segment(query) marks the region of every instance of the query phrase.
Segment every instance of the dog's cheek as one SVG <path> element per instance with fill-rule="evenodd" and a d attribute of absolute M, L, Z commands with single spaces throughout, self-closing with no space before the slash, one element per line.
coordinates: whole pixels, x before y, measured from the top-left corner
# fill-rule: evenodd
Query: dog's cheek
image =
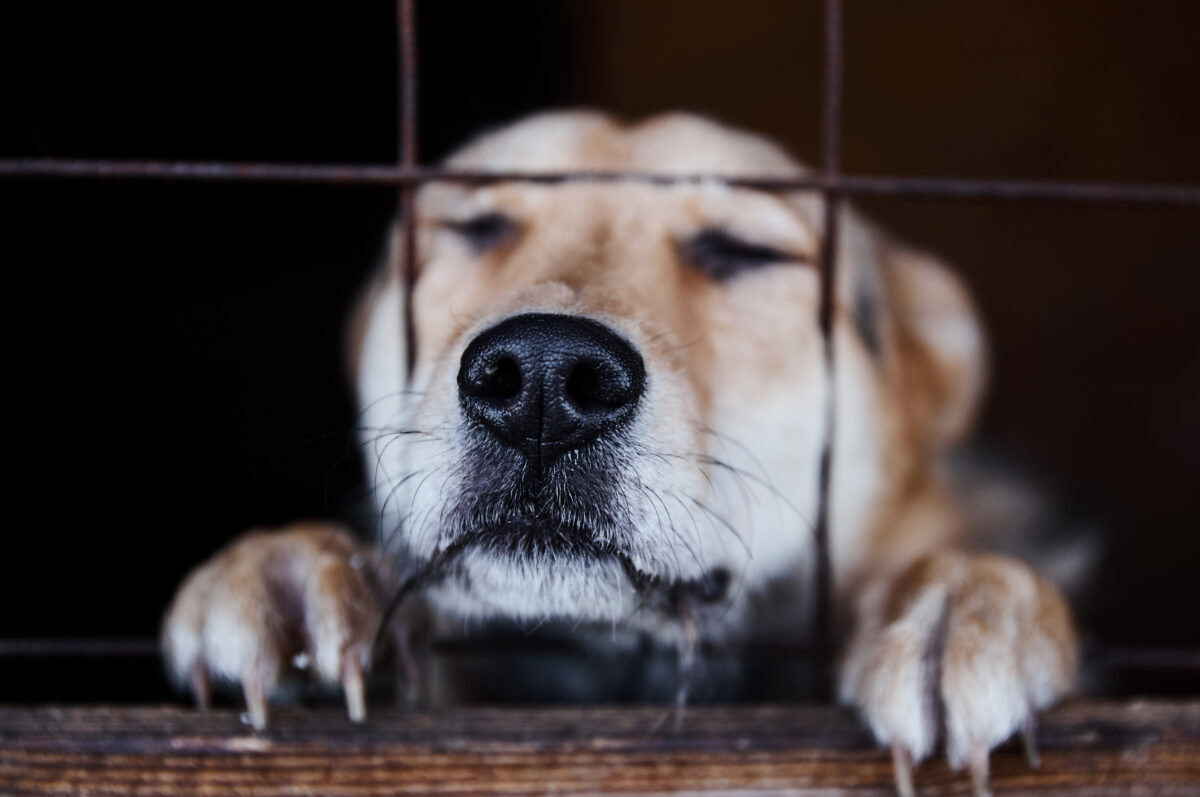
<path fill-rule="evenodd" d="M 709 381 L 708 389 L 712 398 L 704 426 L 711 430 L 705 442 L 712 459 L 712 493 L 719 502 L 718 510 L 737 529 L 751 553 L 746 575 L 751 588 L 793 571 L 804 561 L 811 538 L 811 524 L 816 510 L 819 461 L 824 432 L 824 411 L 827 389 L 815 309 L 816 275 L 799 267 L 782 267 L 749 274 L 724 287 L 713 301 L 710 361 L 698 369 Z"/>
<path fill-rule="evenodd" d="M 398 281 L 388 278 L 358 310 L 354 323 L 360 343 L 352 355 L 357 357 L 355 385 L 360 409 L 369 425 L 376 426 L 384 419 L 397 417 L 400 405 L 400 392 L 405 381 L 406 357 L 405 329 L 402 320 L 401 297 Z"/>
<path fill-rule="evenodd" d="M 408 428 L 405 390 L 406 374 L 404 328 L 401 319 L 401 296 L 397 281 L 391 278 L 360 312 L 364 313 L 362 340 L 356 383 L 359 414 L 357 435 L 362 459 L 365 464 L 367 485 L 372 492 L 377 515 L 374 533 L 380 539 L 400 543 L 394 532 L 400 527 L 399 502 L 387 502 L 384 497 L 395 493 L 397 483 L 406 469 L 405 442 L 401 433 Z"/>
<path fill-rule="evenodd" d="M 835 576 L 855 569 L 860 558 L 870 552 L 866 537 L 876 526 L 887 501 L 901 489 L 904 470 L 896 466 L 904 455 L 897 447 L 897 411 L 893 397 L 881 388 L 877 364 L 863 348 L 861 338 L 848 319 L 842 319 L 835 330 L 837 359 L 835 364 L 836 402 L 830 515 Z"/>
<path fill-rule="evenodd" d="M 636 420 L 621 443 L 621 458 L 629 465 L 617 476 L 617 503 L 629 508 L 629 532 L 624 544 L 636 566 L 644 572 L 675 578 L 697 578 L 715 567 L 730 568 L 729 553 L 738 547 L 718 520 L 707 512 L 712 500 L 705 472 L 706 454 L 695 392 L 682 372 L 647 357 L 647 386 Z"/>
<path fill-rule="evenodd" d="M 375 512 L 374 524 L 377 537 L 394 553 L 429 556 L 438 542 L 435 526 L 438 520 L 435 503 L 457 474 L 451 464 L 461 460 L 461 423 L 455 379 L 456 369 L 446 356 L 420 358 L 410 381 L 407 373 L 401 296 L 397 281 L 389 280 L 367 310 L 357 383 L 359 411 L 359 442 Z M 418 327 L 417 337 L 432 337 Z"/>

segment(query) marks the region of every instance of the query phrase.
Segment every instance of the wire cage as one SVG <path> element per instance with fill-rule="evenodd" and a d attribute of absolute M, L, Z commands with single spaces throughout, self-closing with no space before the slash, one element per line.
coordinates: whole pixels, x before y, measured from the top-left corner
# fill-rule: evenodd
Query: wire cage
<path fill-rule="evenodd" d="M 832 327 L 839 211 L 847 197 L 898 196 L 1014 201 L 1031 200 L 1076 203 L 1200 206 L 1200 185 L 1183 185 L 968 179 L 845 174 L 841 159 L 843 78 L 844 0 L 825 0 L 819 168 L 809 177 L 784 179 L 705 174 L 679 175 L 618 172 L 511 173 L 452 170 L 423 165 L 417 152 L 419 67 L 416 39 L 415 0 L 397 0 L 396 13 L 399 60 L 398 135 L 396 163 L 368 165 L 326 165 L 311 163 L 280 163 L 101 160 L 46 158 L 0 160 L 0 178 L 135 180 L 301 184 L 337 186 L 394 186 L 398 191 L 405 257 L 397 264 L 406 289 L 404 314 L 411 367 L 414 342 L 411 301 L 415 256 L 414 195 L 419 186 L 435 181 L 480 184 L 516 181 L 543 183 L 636 181 L 658 185 L 717 182 L 769 192 L 804 191 L 820 194 L 824 201 L 820 281 L 819 327 L 823 337 L 824 366 L 830 374 L 836 366 Z M 815 524 L 816 572 L 816 636 L 820 653 L 828 658 L 832 647 L 828 513 L 834 402 L 828 404 L 820 466 L 819 507 Z M 0 657 L 113 657 L 157 655 L 158 645 L 154 639 L 0 639 Z M 1096 655 L 1110 663 L 1148 668 L 1200 670 L 1200 650 L 1100 650 Z"/>

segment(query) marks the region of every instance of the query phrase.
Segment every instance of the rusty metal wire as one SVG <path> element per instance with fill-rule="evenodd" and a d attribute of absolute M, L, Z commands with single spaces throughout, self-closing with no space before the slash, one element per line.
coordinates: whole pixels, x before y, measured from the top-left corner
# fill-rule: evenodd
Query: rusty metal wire
<path fill-rule="evenodd" d="M 414 0 L 398 0 L 396 10 L 399 71 L 398 78 L 398 167 L 407 170 L 416 170 L 418 158 L 418 130 L 416 25 Z M 401 256 L 395 267 L 399 269 L 399 284 L 404 286 L 402 320 L 405 343 L 405 364 L 407 378 L 411 379 L 416 359 L 416 333 L 414 317 L 413 298 L 416 279 L 416 231 L 415 182 L 404 182 L 400 187 L 398 207 L 402 229 Z"/>
<path fill-rule="evenodd" d="M 819 652 L 819 665 L 815 670 L 817 681 L 814 692 L 828 699 L 832 692 L 833 631 L 832 568 L 829 525 L 832 455 L 836 425 L 836 406 L 835 353 L 833 327 L 839 234 L 839 222 L 843 201 L 842 192 L 833 189 L 824 191 L 823 232 L 819 266 L 820 280 L 818 323 L 822 339 L 823 367 L 828 394 L 825 401 L 824 434 L 819 461 L 818 504 L 814 527 L 815 581 L 812 635 Z M 840 172 L 842 86 L 843 82 L 842 35 L 842 0 L 825 0 L 825 55 L 822 102 L 821 177 L 826 181 L 836 181 Z"/>
<path fill-rule="evenodd" d="M 21 659 L 46 660 L 69 658 L 157 658 L 160 654 L 160 642 L 152 637 L 84 638 L 0 638 L 0 661 Z M 1085 648 L 1084 659 L 1087 666 L 1103 671 L 1119 671 L 1200 672 L 1200 649 L 1131 647 L 1091 645 Z M 579 649 L 564 641 L 533 638 L 518 641 L 447 637 L 433 640 L 433 649 L 443 655 L 469 655 L 473 653 L 495 653 L 516 652 L 557 656 L 567 654 L 583 655 Z M 783 659 L 806 659 L 825 653 L 820 647 L 803 644 L 751 643 L 741 647 L 746 653 L 777 661 Z"/>
<path fill-rule="evenodd" d="M 0 179 L 30 178 L 144 180 L 302 184 L 345 186 L 400 186 L 439 182 L 474 184 L 513 182 L 552 184 L 575 182 L 633 182 L 664 186 L 713 183 L 771 192 L 805 191 L 832 192 L 849 195 L 991 200 L 1157 204 L 1200 204 L 1200 185 L 1021 180 L 1005 180 L 866 175 L 820 174 L 790 178 L 765 176 L 628 172 L 540 172 L 459 170 L 417 166 L 391 165 L 113 160 L 42 158 L 0 159 Z"/>
<path fill-rule="evenodd" d="M 747 175 L 663 174 L 636 172 L 499 172 L 452 170 L 418 165 L 417 91 L 419 82 L 416 42 L 415 0 L 397 0 L 398 86 L 397 164 L 371 164 L 257 163 L 42 158 L 32 159 L 0 159 L 0 179 L 103 179 L 305 184 L 340 186 L 393 186 L 398 187 L 403 250 L 395 265 L 407 287 L 404 314 L 408 369 L 414 365 L 412 294 L 416 263 L 414 192 L 420 185 L 434 181 L 476 184 L 519 181 L 547 185 L 578 182 L 615 183 L 633 182 L 661 186 L 715 183 L 770 192 L 812 191 L 825 196 L 824 245 L 821 260 L 822 286 L 819 321 L 824 341 L 825 365 L 831 388 L 834 363 L 832 332 L 839 208 L 847 196 L 899 196 L 954 199 L 1191 205 L 1200 203 L 1200 185 L 941 178 L 842 174 L 840 167 L 843 72 L 844 0 L 826 0 L 820 170 L 812 174 L 789 178 Z M 804 649 L 828 657 L 831 650 L 832 589 L 828 537 L 828 495 L 830 483 L 834 400 L 828 401 L 827 434 L 821 457 L 819 505 L 816 527 L 816 645 Z M 0 658 L 146 656 L 159 653 L 155 639 L 57 639 L 0 639 Z M 1200 651 L 1105 648 L 1093 656 L 1110 667 L 1200 670 Z"/>
<path fill-rule="evenodd" d="M 0 639 L 0 660 L 20 658 L 96 658 L 157 657 L 161 651 L 158 639 L 137 637 L 133 638 L 100 637 L 96 638 L 16 638 Z"/>

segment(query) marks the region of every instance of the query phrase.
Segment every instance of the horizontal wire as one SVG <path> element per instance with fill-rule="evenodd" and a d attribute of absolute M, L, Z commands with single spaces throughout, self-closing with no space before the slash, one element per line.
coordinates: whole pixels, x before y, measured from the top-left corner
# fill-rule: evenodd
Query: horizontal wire
<path fill-rule="evenodd" d="M 791 177 L 741 175 L 656 173 L 615 171 L 581 171 L 553 172 L 459 170 L 420 166 L 328 164 L 18 158 L 0 160 L 0 178 L 126 179 L 404 186 L 435 182 L 482 184 L 502 182 L 526 182 L 540 184 L 579 183 L 640 183 L 660 186 L 716 184 L 770 191 L 810 191 L 882 196 L 905 196 L 1011 200 L 1030 199 L 1061 201 L 1200 204 L 1200 185 L 916 177 L 865 175 L 811 175 Z"/>
<path fill-rule="evenodd" d="M 160 642 L 153 637 L 124 637 L 120 638 L 86 637 L 82 638 L 14 638 L 0 639 L 0 659 L 106 658 L 151 657 L 160 655 Z M 1103 669 L 1127 670 L 1200 671 L 1200 649 L 1192 648 L 1125 647 L 1098 645 L 1088 645 L 1085 649 L 1084 661 Z M 448 637 L 434 640 L 434 648 L 443 653 L 453 655 L 489 652 L 559 653 L 579 649 L 568 641 L 525 639 L 517 643 L 510 640 L 483 640 Z M 812 656 L 820 650 L 810 645 L 791 644 L 753 643 L 726 647 L 709 645 L 706 649 L 709 653 L 731 650 L 774 658 Z"/>
<path fill-rule="evenodd" d="M 83 638 L 16 638 L 0 639 L 0 659 L 21 658 L 110 658 L 159 656 L 160 646 L 158 639 L 138 637 L 119 638 L 87 637 Z"/>

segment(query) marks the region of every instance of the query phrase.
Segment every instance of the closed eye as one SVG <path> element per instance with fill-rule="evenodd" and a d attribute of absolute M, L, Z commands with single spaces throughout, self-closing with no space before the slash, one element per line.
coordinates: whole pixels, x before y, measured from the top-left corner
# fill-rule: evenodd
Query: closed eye
<path fill-rule="evenodd" d="M 462 221 L 448 222 L 445 226 L 463 238 L 477 254 L 484 254 L 510 239 L 518 232 L 519 226 L 516 221 L 500 213 L 490 212 Z"/>
<path fill-rule="evenodd" d="M 745 240 L 723 230 L 707 229 L 696 234 L 680 244 L 680 252 L 683 257 L 715 281 L 726 281 L 747 270 L 774 264 L 801 261 L 801 257 L 777 248 Z"/>

